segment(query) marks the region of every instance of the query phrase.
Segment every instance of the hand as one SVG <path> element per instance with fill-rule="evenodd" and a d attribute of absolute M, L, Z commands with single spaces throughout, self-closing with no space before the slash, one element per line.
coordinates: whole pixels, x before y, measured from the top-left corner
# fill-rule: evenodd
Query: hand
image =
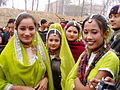
<path fill-rule="evenodd" d="M 44 78 L 36 85 L 35 90 L 46 90 L 47 89 L 48 79 L 46 76 L 45 78 Z"/>
<path fill-rule="evenodd" d="M 108 77 L 107 76 L 104 80 L 107 82 L 115 83 L 115 82 L 112 78 Z"/>
<path fill-rule="evenodd" d="M 34 88 L 26 86 L 12 86 L 14 87 L 10 90 L 36 90 Z"/>
<path fill-rule="evenodd" d="M 95 88 L 98 84 L 100 80 L 94 78 L 90 80 L 87 84 L 89 87 L 90 88 Z"/>

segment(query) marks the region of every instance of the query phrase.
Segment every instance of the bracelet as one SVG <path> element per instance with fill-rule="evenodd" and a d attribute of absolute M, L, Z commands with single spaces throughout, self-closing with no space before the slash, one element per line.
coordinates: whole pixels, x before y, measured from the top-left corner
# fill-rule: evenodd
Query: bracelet
<path fill-rule="evenodd" d="M 6 90 L 12 90 L 12 89 L 14 85 L 13 84 L 9 84 L 3 89 Z"/>

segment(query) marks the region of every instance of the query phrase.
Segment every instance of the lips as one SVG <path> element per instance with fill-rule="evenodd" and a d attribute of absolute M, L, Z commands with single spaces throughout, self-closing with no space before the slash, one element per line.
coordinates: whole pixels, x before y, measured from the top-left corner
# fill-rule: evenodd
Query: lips
<path fill-rule="evenodd" d="M 29 40 L 31 38 L 29 37 L 24 37 L 25 40 Z"/>
<path fill-rule="evenodd" d="M 94 45 L 95 41 L 87 41 L 87 44 L 90 46 Z"/>

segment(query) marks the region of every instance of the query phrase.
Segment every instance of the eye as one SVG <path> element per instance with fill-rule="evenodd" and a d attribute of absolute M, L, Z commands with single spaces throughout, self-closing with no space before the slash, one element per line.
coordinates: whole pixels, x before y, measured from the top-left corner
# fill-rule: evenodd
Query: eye
<path fill-rule="evenodd" d="M 98 31 L 95 29 L 93 30 L 92 31 L 93 34 L 97 34 Z"/>
<path fill-rule="evenodd" d="M 52 40 L 54 39 L 49 39 L 50 42 L 54 41 Z"/>
<path fill-rule="evenodd" d="M 23 27 L 21 27 L 21 28 L 19 29 L 23 31 L 27 29 Z"/>
<path fill-rule="evenodd" d="M 71 31 L 72 30 L 68 30 L 66 31 L 70 33 Z"/>
<path fill-rule="evenodd" d="M 83 30 L 83 34 L 88 34 L 88 31 L 87 30 Z"/>
<path fill-rule="evenodd" d="M 56 38 L 55 42 L 59 42 L 58 38 L 57 40 Z"/>
<path fill-rule="evenodd" d="M 35 29 L 34 27 L 30 27 L 29 30 L 31 31 Z"/>
<path fill-rule="evenodd" d="M 75 31 L 72 33 L 76 34 L 79 32 Z"/>

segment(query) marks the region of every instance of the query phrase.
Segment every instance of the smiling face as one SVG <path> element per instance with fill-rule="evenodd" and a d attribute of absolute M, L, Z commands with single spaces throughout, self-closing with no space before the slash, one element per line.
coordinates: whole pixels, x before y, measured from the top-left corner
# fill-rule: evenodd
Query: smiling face
<path fill-rule="evenodd" d="M 78 38 L 78 31 L 76 27 L 72 26 L 71 26 L 66 30 L 65 34 L 66 32 L 66 37 L 68 41 L 76 41 Z"/>
<path fill-rule="evenodd" d="M 85 42 L 89 49 L 94 50 L 95 50 L 101 46 L 102 44 L 103 46 L 104 40 L 104 39 L 106 36 L 105 32 L 104 34 L 103 32 L 99 27 L 97 23 L 93 18 L 91 23 L 90 23 L 87 21 L 85 22 L 83 30 L 82 29 L 83 38 Z"/>
<path fill-rule="evenodd" d="M 111 26 L 111 28 L 115 29 L 119 29 L 120 27 L 120 12 L 116 14 L 111 14 L 109 17 L 109 22 Z"/>
<path fill-rule="evenodd" d="M 55 36 L 52 32 L 48 37 L 47 44 L 48 48 L 53 51 L 57 50 L 60 46 L 60 37 L 56 34 Z"/>
<path fill-rule="evenodd" d="M 35 31 L 35 26 L 32 18 L 26 18 L 22 20 L 19 25 L 17 30 L 18 32 L 18 36 L 21 41 L 23 44 L 27 44 L 27 45 L 32 43 L 33 38 L 34 38 L 35 33 L 36 29 Z"/>

